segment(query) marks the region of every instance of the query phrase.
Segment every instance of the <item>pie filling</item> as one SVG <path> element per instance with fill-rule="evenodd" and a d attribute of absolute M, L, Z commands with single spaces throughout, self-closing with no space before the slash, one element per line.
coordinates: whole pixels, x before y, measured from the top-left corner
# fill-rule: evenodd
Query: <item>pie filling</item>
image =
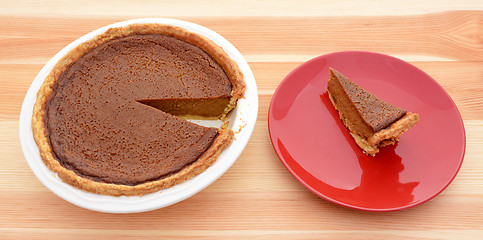
<path fill-rule="evenodd" d="M 379 152 L 379 147 L 395 144 L 401 135 L 415 125 L 419 119 L 419 115 L 413 113 L 407 112 L 403 109 L 395 107 L 378 98 L 356 84 L 334 69 L 330 69 L 331 76 L 327 87 L 330 99 L 333 105 L 338 112 L 341 120 L 349 130 L 356 143 L 365 153 L 373 156 Z"/>
<path fill-rule="evenodd" d="M 219 133 L 219 129 L 200 126 L 175 116 L 197 116 L 203 118 L 218 118 L 222 116 L 230 102 L 232 87 L 230 80 L 222 67 L 209 55 L 198 47 L 173 37 L 159 34 L 134 34 L 108 41 L 94 48 L 68 66 L 55 82 L 51 96 L 45 106 L 44 122 L 54 157 L 64 167 L 73 171 L 80 176 L 98 182 L 111 183 L 132 186 L 164 178 L 173 174 L 190 165 L 202 156 L 213 144 Z"/>
<path fill-rule="evenodd" d="M 65 168 L 70 170 L 74 172 L 79 176 L 98 182 L 110 183 L 131 186 L 135 186 L 142 183 L 154 181 L 162 179 L 170 176 L 176 173 L 184 167 L 188 166 L 201 157 L 208 148 L 214 141 L 219 134 L 218 132 L 214 132 L 209 135 L 205 135 L 205 137 L 210 139 L 209 145 L 201 151 L 198 152 L 198 156 L 195 156 L 194 160 L 176 168 L 172 168 L 171 171 L 168 171 L 154 175 L 152 178 L 135 178 L 132 180 L 127 180 L 122 178 L 108 177 L 100 175 L 94 174 L 90 171 L 86 171 L 81 167 L 77 168 L 78 164 L 73 163 L 66 158 L 64 151 L 60 150 L 58 154 L 54 149 L 53 154 L 56 160 Z M 169 167 L 169 164 L 164 166 Z M 131 173 L 134 175 L 135 173 Z"/>

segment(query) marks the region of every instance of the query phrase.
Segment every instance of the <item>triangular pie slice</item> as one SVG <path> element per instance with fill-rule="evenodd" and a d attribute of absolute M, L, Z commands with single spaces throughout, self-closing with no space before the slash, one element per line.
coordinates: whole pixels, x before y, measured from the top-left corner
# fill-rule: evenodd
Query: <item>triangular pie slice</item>
<path fill-rule="evenodd" d="M 242 74 L 236 63 L 217 45 L 210 40 L 182 28 L 160 24 L 134 24 L 125 27 L 113 28 L 74 49 L 58 62 L 46 79 L 38 93 L 33 115 L 32 124 L 34 136 L 44 163 L 64 181 L 85 191 L 109 195 L 143 195 L 176 185 L 206 170 L 234 139 L 234 132 L 226 127 L 215 128 L 201 126 L 182 118 L 191 117 L 209 119 L 224 119 L 243 95 L 245 88 Z"/>
<path fill-rule="evenodd" d="M 400 136 L 414 126 L 419 121 L 419 115 L 394 106 L 375 96 L 352 81 L 334 69 L 330 68 L 330 77 L 327 88 L 332 104 L 338 112 L 340 117 L 344 124 L 349 130 L 356 143 L 365 153 L 373 156 L 379 152 L 379 147 L 391 145 L 398 141 Z"/>

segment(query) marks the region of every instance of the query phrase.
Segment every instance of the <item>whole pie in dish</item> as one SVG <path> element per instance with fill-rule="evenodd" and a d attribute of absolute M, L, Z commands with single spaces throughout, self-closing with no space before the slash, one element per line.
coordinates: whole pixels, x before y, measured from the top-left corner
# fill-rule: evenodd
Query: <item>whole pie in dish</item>
<path fill-rule="evenodd" d="M 382 100 L 356 84 L 336 70 L 330 68 L 330 76 L 327 89 L 331 100 L 345 126 L 349 129 L 350 133 L 359 147 L 367 154 L 374 156 L 379 151 L 378 147 L 381 147 L 394 144 L 398 141 L 400 136 L 419 122 L 419 115 L 394 106 Z"/>
<path fill-rule="evenodd" d="M 39 148 L 42 161 L 66 183 L 89 192 L 110 195 L 143 195 L 179 184 L 206 170 L 233 140 L 235 133 L 224 125 L 220 128 L 203 127 L 184 119 L 189 118 L 226 120 L 228 113 L 235 107 L 238 100 L 243 97 L 245 86 L 241 72 L 236 63 L 217 45 L 207 38 L 179 27 L 160 24 L 134 24 L 123 27 L 112 28 L 73 49 L 58 62 L 46 78 L 37 95 L 32 122 L 34 138 Z"/>

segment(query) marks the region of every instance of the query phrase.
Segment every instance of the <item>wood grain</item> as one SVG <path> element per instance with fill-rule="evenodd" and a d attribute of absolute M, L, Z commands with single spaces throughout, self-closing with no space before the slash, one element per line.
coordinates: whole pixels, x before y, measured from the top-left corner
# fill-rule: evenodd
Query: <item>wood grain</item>
<path fill-rule="evenodd" d="M 483 239 L 483 128 L 483 14 L 481 1 L 431 1 L 426 5 L 419 5 L 414 1 L 329 1 L 325 4 L 307 0 L 306 5 L 291 1 L 249 1 L 245 2 L 223 1 L 216 5 L 207 6 L 195 0 L 183 6 L 175 2 L 145 2 L 149 7 L 126 1 L 117 2 L 86 0 L 80 5 L 49 0 L 39 4 L 35 1 L 2 2 L 0 6 L 0 239 L 137 239 L 141 238 L 196 239 Z M 255 75 L 259 92 L 259 115 L 254 132 L 244 152 L 229 171 L 205 190 L 186 200 L 169 207 L 145 213 L 116 215 L 95 212 L 77 207 L 56 196 L 40 183 L 30 170 L 21 151 L 18 134 L 18 119 L 23 99 L 29 86 L 44 64 L 63 47 L 84 34 L 111 23 L 136 17 L 152 17 L 161 15 L 191 21 L 205 26 L 221 34 L 237 47 L 246 58 Z M 281 164 L 270 143 L 267 125 L 267 112 L 274 91 L 287 74 L 305 61 L 319 55 L 342 50 L 365 50 L 389 54 L 410 62 L 430 75 L 447 91 L 457 105 L 465 124 L 467 142 L 465 159 L 459 174 L 447 189 L 428 203 L 404 211 L 384 213 L 363 212 L 344 208 L 320 199 L 297 182 Z M 469 11 L 445 11 L 455 9 Z"/>
<path fill-rule="evenodd" d="M 182 18 L 207 27 L 221 34 L 231 42 L 245 55 L 319 55 L 330 52 L 346 50 L 364 50 L 392 54 L 419 55 L 434 56 L 454 60 L 479 61 L 483 60 L 483 47 L 481 47 L 483 32 L 483 18 L 480 11 L 455 11 L 451 12 L 415 16 L 345 17 L 315 17 L 311 18 L 289 17 L 272 17 L 258 18 L 254 17 L 240 18 L 226 18 L 221 21 L 217 18 Z M 124 19 L 118 18 L 89 20 L 84 19 L 54 18 L 41 19 L 18 17 L 2 17 L 0 44 L 5 47 L 0 53 L 0 63 L 24 63 L 30 59 L 46 61 L 64 46 L 81 36 L 93 30 L 103 26 Z M 49 26 L 49 31 L 45 31 L 45 26 Z"/>
<path fill-rule="evenodd" d="M 28 0 L 21 1 L 7 1 L 0 9 L 0 15 L 28 16 L 45 17 L 46 15 L 65 16 L 79 18 L 105 16 L 116 16 L 140 18 L 145 17 L 196 17 L 215 16 L 219 17 L 236 16 L 244 17 L 253 16 L 318 16 L 322 15 L 329 16 L 344 16 L 363 15 L 368 16 L 422 14 L 452 10 L 456 9 L 463 10 L 483 10 L 483 4 L 478 0 L 467 0 L 453 1 L 427 0 L 423 2 L 416 0 L 399 1 L 383 0 L 362 1 L 354 0 L 344 0 L 340 1 L 328 0 L 323 1 L 317 0 L 290 1 L 282 0 L 247 1 L 225 0 L 214 0 L 208 1 L 186 0 L 181 3 L 174 1 L 143 0 L 141 4 L 127 0 L 81 0 L 66 1 L 46 0 L 42 1 Z"/>

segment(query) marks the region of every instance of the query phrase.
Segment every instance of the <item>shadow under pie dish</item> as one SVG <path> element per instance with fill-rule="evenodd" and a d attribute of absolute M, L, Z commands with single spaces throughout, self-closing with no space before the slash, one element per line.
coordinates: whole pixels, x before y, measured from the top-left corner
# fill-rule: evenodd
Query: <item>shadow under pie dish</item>
<path fill-rule="evenodd" d="M 75 187 L 94 193 L 118 196 L 143 195 L 176 185 L 204 171 L 215 161 L 222 150 L 233 141 L 233 130 L 226 128 L 207 128 L 188 121 L 182 118 L 224 119 L 243 95 L 245 88 L 243 77 L 236 63 L 217 45 L 207 38 L 180 27 L 154 23 L 145 23 L 113 28 L 74 48 L 57 63 L 45 80 L 37 96 L 32 119 L 32 131 L 44 163 L 64 181 Z"/>

